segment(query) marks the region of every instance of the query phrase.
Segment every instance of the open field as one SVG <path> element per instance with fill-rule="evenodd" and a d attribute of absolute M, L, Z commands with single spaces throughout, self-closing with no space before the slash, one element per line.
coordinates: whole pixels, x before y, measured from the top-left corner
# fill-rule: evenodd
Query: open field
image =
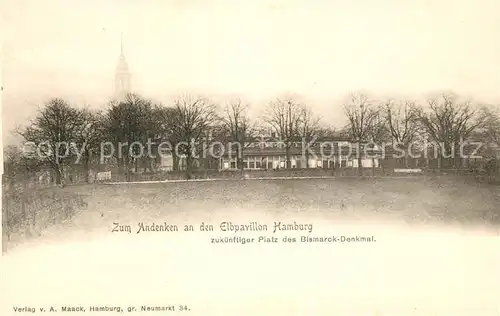
<path fill-rule="evenodd" d="M 185 220 L 228 216 L 240 222 L 247 222 L 263 215 L 267 216 L 316 218 L 355 224 L 380 223 L 389 223 L 432 226 L 444 224 L 450 227 L 498 228 L 500 224 L 500 187 L 477 183 L 454 177 L 412 177 L 408 178 L 385 178 L 363 179 L 352 178 L 332 179 L 242 180 L 159 183 L 83 185 L 60 188 L 49 188 L 42 191 L 43 200 L 53 201 L 56 191 L 60 203 L 75 204 L 77 199 L 81 201 L 78 208 L 71 210 L 73 218 L 67 218 L 69 214 L 59 214 L 68 207 L 55 212 L 46 206 L 38 212 L 51 213 L 50 220 L 38 220 L 39 224 L 30 230 L 29 235 L 43 235 L 57 236 L 65 231 L 72 233 L 83 233 L 90 237 L 90 232 L 107 233 L 112 222 L 162 221 L 176 219 Z M 11 235 L 12 244 L 24 241 L 23 236 Z M 65 216 L 64 220 L 54 220 L 54 216 Z M 37 214 L 43 218 L 48 214 Z M 12 246 L 7 243 L 7 250 Z"/>
<path fill-rule="evenodd" d="M 9 289 L 1 295 L 9 304 L 23 306 L 29 297 L 32 306 L 90 305 L 127 306 L 186 304 L 191 310 L 190 315 L 488 315 L 497 315 L 500 286 L 496 280 L 500 277 L 497 229 L 500 223 L 500 189 L 496 187 L 449 178 L 417 178 L 411 179 L 364 179 L 258 180 L 76 186 L 56 189 L 61 194 L 80 196 L 86 205 L 75 212 L 71 220 L 62 220 L 16 247 L 14 236 L 2 261 L 3 283 Z M 110 233 L 113 223 L 132 224 L 137 221 L 182 224 L 212 223 L 215 227 L 222 220 L 242 224 L 252 221 L 271 224 L 274 220 L 314 224 L 312 235 L 374 235 L 377 243 L 337 244 L 280 243 L 230 244 L 212 244 L 209 238 L 225 235 L 219 232 L 130 233 Z M 260 233 L 239 234 L 245 236 L 272 235 Z M 7 306 L 6 314 L 12 313 L 12 307 Z M 292 236 L 289 231 L 278 236 Z"/>

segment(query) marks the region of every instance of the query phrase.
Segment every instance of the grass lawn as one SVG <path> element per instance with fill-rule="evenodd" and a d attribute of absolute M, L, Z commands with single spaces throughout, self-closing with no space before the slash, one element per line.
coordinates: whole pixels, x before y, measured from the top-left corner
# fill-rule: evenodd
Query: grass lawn
<path fill-rule="evenodd" d="M 60 194 L 76 194 L 83 198 L 85 207 L 78 210 L 73 218 L 61 222 L 52 229 L 52 234 L 58 234 L 62 225 L 73 233 L 77 231 L 86 233 L 107 231 L 112 222 L 162 221 L 175 219 L 187 222 L 193 219 L 203 219 L 207 221 L 225 218 L 246 222 L 265 216 L 288 218 L 328 219 L 363 224 L 371 222 L 395 222 L 411 224 L 437 225 L 441 224 L 466 226 L 471 225 L 500 226 L 500 187 L 474 183 L 452 177 L 413 177 L 411 178 L 389 178 L 367 179 L 346 178 L 332 179 L 266 180 L 247 180 L 165 183 L 157 183 L 73 186 L 64 188 L 51 188 L 47 190 L 59 190 Z M 47 234 L 41 230 L 40 235 Z"/>
<path fill-rule="evenodd" d="M 418 178 L 338 179 L 260 180 L 165 183 L 126 184 L 93 186 L 87 193 L 87 201 L 103 212 L 118 208 L 124 213 L 160 216 L 165 213 L 214 213 L 222 209 L 257 213 L 262 212 L 287 213 L 291 212 L 304 214 L 315 213 L 334 214 L 348 216 L 352 213 L 375 214 L 400 217 L 411 222 L 420 220 L 453 223 L 477 223 L 500 224 L 500 188 L 458 180 L 451 178 Z M 87 189 L 83 186 L 82 193 Z"/>
<path fill-rule="evenodd" d="M 495 236 L 500 224 L 500 191 L 497 187 L 444 177 L 434 178 L 414 178 L 290 180 L 257 180 L 76 186 L 51 189 L 61 196 L 80 196 L 85 203 L 72 216 L 40 231 L 41 235 L 27 241 L 13 238 L 3 262 L 6 273 L 3 282 L 11 286 L 3 298 L 8 302 L 25 302 L 27 297 L 40 299 L 38 306 L 72 304 L 112 304 L 125 301 L 137 305 L 188 304 L 192 315 L 261 315 L 264 304 L 270 315 L 373 315 L 376 310 L 381 315 L 495 315 L 500 288 L 497 281 L 499 274 L 498 238 L 484 233 L 489 227 Z M 275 220 L 314 224 L 311 236 L 352 235 L 374 235 L 377 243 L 287 243 L 214 244 L 211 237 L 234 236 L 218 231 L 203 233 L 180 232 L 144 233 L 110 233 L 114 222 L 132 225 L 137 222 L 181 224 L 212 223 L 215 227 L 221 221 L 245 224 L 255 221 L 272 225 Z M 453 226 L 460 226 L 458 235 L 447 230 Z M 275 233 L 280 240 L 293 232 Z M 240 231 L 239 236 L 249 237 L 255 234 Z M 256 232 L 256 236 L 273 234 L 269 232 Z M 308 233 L 297 232 L 296 237 Z"/>

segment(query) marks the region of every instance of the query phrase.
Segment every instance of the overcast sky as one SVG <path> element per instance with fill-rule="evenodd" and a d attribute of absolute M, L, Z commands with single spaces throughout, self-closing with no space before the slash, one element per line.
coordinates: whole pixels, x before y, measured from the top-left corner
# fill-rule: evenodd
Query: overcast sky
<path fill-rule="evenodd" d="M 8 142 L 8 130 L 33 115 L 37 106 L 49 98 L 59 96 L 81 105 L 85 103 L 103 107 L 113 92 L 113 78 L 120 51 L 120 32 L 124 34 L 125 55 L 132 73 L 132 87 L 135 92 L 168 103 L 172 95 L 189 91 L 220 96 L 237 95 L 249 100 L 258 108 L 277 95 L 290 91 L 300 94 L 327 121 L 336 121 L 341 115 L 339 100 L 352 91 L 365 90 L 381 95 L 419 95 L 430 91 L 449 90 L 490 102 L 500 102 L 500 2 L 496 0 L 353 0 L 305 1 L 284 0 L 218 1 L 198 0 L 136 0 L 3 0 L 1 33 L 3 37 L 3 132 Z"/>

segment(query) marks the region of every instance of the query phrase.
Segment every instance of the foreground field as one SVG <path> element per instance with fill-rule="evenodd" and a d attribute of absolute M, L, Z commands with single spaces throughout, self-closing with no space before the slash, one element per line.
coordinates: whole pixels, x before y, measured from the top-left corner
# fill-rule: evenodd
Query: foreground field
<path fill-rule="evenodd" d="M 389 220 L 403 221 L 412 224 L 422 223 L 426 224 L 493 225 L 500 225 L 500 188 L 451 178 L 420 178 L 334 179 L 263 180 L 163 183 L 122 184 L 93 187 L 87 192 L 88 200 L 96 211 L 100 210 L 105 213 L 112 210 L 122 216 L 160 218 L 165 215 L 182 214 L 193 216 L 230 212 L 250 216 L 262 213 L 281 215 L 286 214 L 297 214 L 311 216 L 341 217 L 347 220 L 355 220 L 361 223 L 372 220 L 380 221 Z"/>
<path fill-rule="evenodd" d="M 500 228 L 500 188 L 466 181 L 453 177 L 413 177 L 407 178 L 346 179 L 256 180 L 126 184 L 104 185 L 87 185 L 48 189 L 68 198 L 70 194 L 83 200 L 82 207 L 74 211 L 73 218 L 62 221 L 52 220 L 54 227 L 35 227 L 36 232 L 29 235 L 51 235 L 56 237 L 67 232 L 74 236 L 78 233 L 107 233 L 113 222 L 127 223 L 141 221 L 159 221 L 177 219 L 182 221 L 211 219 L 215 217 L 223 219 L 229 217 L 240 222 L 254 221 L 258 216 L 290 217 L 299 216 L 314 219 L 321 219 L 354 224 L 389 223 L 433 226 L 442 224 L 455 227 Z M 24 236 L 17 236 L 10 237 L 12 244 L 24 241 Z M 45 193 L 49 200 L 55 195 Z"/>
<path fill-rule="evenodd" d="M 268 180 L 80 186 L 63 188 L 61 193 L 81 196 L 84 206 L 69 220 L 58 221 L 29 242 L 18 239 L 19 245 L 7 252 L 2 261 L 5 314 L 13 314 L 13 306 L 46 307 L 81 306 L 89 311 L 91 306 L 129 307 L 187 305 L 191 315 L 483 315 L 498 315 L 500 264 L 498 237 L 500 193 L 497 188 L 443 178 L 385 179 Z M 139 221 L 152 223 L 193 224 L 197 230 L 200 223 L 217 225 L 221 220 L 245 225 L 252 221 L 271 225 L 275 221 L 306 223 L 314 225 L 311 236 L 374 236 L 376 243 L 333 244 L 294 243 L 280 242 L 285 236 L 297 238 L 306 233 L 278 233 L 280 243 L 213 244 L 210 238 L 225 235 L 216 229 L 214 232 L 110 233 L 114 222 L 132 226 Z M 238 234 L 247 237 L 272 233 Z"/>

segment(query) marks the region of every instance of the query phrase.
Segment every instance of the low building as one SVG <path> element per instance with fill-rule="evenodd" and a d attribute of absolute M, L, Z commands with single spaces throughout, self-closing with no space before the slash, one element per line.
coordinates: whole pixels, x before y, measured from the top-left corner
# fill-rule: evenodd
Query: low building
<path fill-rule="evenodd" d="M 313 143 L 298 138 L 286 143 L 289 145 L 288 154 L 290 162 L 290 168 L 294 169 L 309 168 L 323 168 L 327 169 L 344 168 L 358 168 L 358 151 L 361 158 L 362 167 L 366 168 L 379 167 L 380 152 L 369 148 L 358 150 L 357 145 L 351 142 L 345 137 L 339 136 L 337 137 L 325 137 L 316 139 Z M 275 169 L 287 168 L 287 151 L 285 142 L 275 137 L 262 137 L 244 146 L 241 155 L 244 170 Z M 230 150 L 230 146 L 227 146 L 225 152 L 220 159 L 219 170 L 234 170 L 238 169 L 237 162 L 238 150 Z"/>

